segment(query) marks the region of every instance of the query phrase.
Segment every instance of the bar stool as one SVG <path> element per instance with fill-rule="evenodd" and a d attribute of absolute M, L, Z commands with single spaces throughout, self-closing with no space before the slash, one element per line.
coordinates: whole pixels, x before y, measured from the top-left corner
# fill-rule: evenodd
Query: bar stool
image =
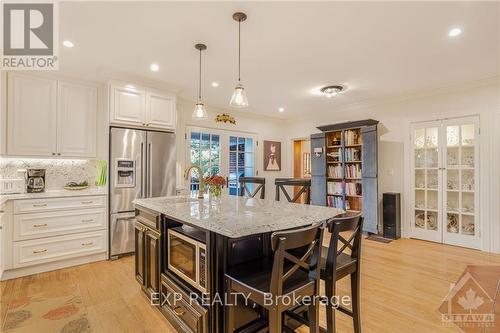
<path fill-rule="evenodd" d="M 247 263 L 234 266 L 225 274 L 226 282 L 226 292 L 230 294 L 241 293 L 248 295 L 250 300 L 268 311 L 268 327 L 269 333 L 282 333 L 284 326 L 282 321 L 284 312 L 297 305 L 292 300 L 302 301 L 306 296 L 314 299 L 309 306 L 308 311 L 310 322 L 310 332 L 319 332 L 319 308 L 318 299 L 311 296 L 319 295 L 319 261 L 324 228 L 322 224 L 296 230 L 276 232 L 271 235 L 271 246 L 274 256 L 260 259 Z M 228 332 L 234 332 L 234 306 L 226 306 Z M 305 251 L 301 257 L 297 257 L 290 253 L 291 250 L 306 247 Z M 270 297 L 273 302 L 268 302 Z"/>
<path fill-rule="evenodd" d="M 275 181 L 276 191 L 276 195 L 275 197 L 276 201 L 280 201 L 280 191 L 282 191 L 288 201 L 294 203 L 298 201 L 303 193 L 306 193 L 305 200 L 305 204 L 310 204 L 311 179 L 305 178 L 276 178 Z M 292 198 L 284 186 L 300 186 L 300 190 Z"/>
<path fill-rule="evenodd" d="M 325 280 L 325 294 L 330 301 L 335 294 L 336 289 L 335 282 L 349 275 L 351 278 L 351 291 L 352 311 L 339 304 L 336 309 L 352 317 L 354 330 L 355 333 L 361 333 L 360 306 L 360 259 L 363 219 L 360 214 L 356 215 L 345 213 L 332 218 L 328 223 L 328 230 L 331 234 L 330 242 L 328 247 L 322 246 L 321 259 L 321 280 Z M 335 333 L 335 310 L 331 302 L 329 301 L 326 308 L 327 328 L 326 332 L 331 333 Z M 286 315 L 304 324 L 309 325 L 309 321 L 293 312 L 287 310 Z M 340 233 L 348 232 L 350 237 L 346 240 Z M 350 250 L 350 254 L 345 253 L 348 248 Z M 341 245 L 339 250 L 339 241 Z M 325 330 L 321 328 L 322 333 Z"/>
<path fill-rule="evenodd" d="M 240 188 L 240 196 L 244 196 L 247 195 L 250 197 L 254 198 L 259 192 L 260 190 L 260 199 L 264 199 L 265 197 L 265 182 L 266 182 L 265 178 L 261 177 L 241 177 L 239 178 Z M 253 192 L 248 189 L 247 184 L 259 184 L 254 190 Z"/>

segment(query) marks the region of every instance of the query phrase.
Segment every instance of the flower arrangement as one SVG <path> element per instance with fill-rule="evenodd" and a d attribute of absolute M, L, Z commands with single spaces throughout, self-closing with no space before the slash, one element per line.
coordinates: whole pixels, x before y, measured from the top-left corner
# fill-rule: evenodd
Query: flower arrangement
<path fill-rule="evenodd" d="M 222 189 L 226 184 L 226 180 L 224 177 L 217 175 L 213 175 L 215 176 L 209 176 L 204 178 L 204 183 L 209 186 L 209 194 L 215 197 L 218 198 L 220 197 L 222 193 Z"/>

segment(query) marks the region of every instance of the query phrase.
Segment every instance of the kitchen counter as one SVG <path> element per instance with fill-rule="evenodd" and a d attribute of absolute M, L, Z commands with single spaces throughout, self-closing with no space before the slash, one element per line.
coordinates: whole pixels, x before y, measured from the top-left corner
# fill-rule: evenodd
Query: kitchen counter
<path fill-rule="evenodd" d="M 105 195 L 108 193 L 107 186 L 101 188 L 93 187 L 88 188 L 90 189 L 78 190 L 64 190 L 66 189 L 58 190 L 50 190 L 45 192 L 37 193 L 8 194 L 4 195 L 0 195 L 0 205 L 1 205 L 10 200 L 27 199 L 49 198 L 66 197 L 82 196 L 99 195 Z"/>
<path fill-rule="evenodd" d="M 321 222 L 340 214 L 343 210 L 335 208 L 300 204 L 226 195 L 222 195 L 221 199 L 211 200 L 207 194 L 203 200 L 199 199 L 195 196 L 158 197 L 156 198 L 136 199 L 133 204 L 160 213 L 169 218 L 193 227 L 216 233 L 229 238 L 237 238 L 255 234 L 272 232 L 306 226 Z"/>

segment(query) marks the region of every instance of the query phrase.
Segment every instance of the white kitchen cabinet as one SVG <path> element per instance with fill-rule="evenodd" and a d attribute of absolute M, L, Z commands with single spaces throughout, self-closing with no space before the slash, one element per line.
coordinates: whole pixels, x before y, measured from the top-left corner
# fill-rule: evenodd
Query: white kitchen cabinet
<path fill-rule="evenodd" d="M 73 157 L 96 157 L 97 95 L 97 89 L 94 87 L 22 74 L 9 73 L 8 77 L 7 136 L 7 155 L 14 156 L 30 156 L 41 157 L 50 156 Z"/>
<path fill-rule="evenodd" d="M 175 95 L 171 94 L 162 93 L 155 91 L 148 90 L 146 97 L 146 126 L 151 127 L 175 130 L 176 122 L 176 100 Z"/>
<path fill-rule="evenodd" d="M 56 155 L 56 125 L 57 91 L 57 81 L 20 74 L 14 74 L 10 73 L 8 80 L 8 97 L 7 132 L 8 136 L 7 141 L 7 154 L 17 156 L 51 156 Z"/>
<path fill-rule="evenodd" d="M 110 124 L 113 125 L 138 127 L 155 129 L 160 130 L 175 131 L 177 118 L 176 103 L 176 95 L 130 84 L 112 83 L 110 86 L 110 112 Z"/>
<path fill-rule="evenodd" d="M 143 126 L 145 125 L 145 108 L 146 94 L 145 90 L 133 85 L 111 85 L 110 112 L 110 123 L 122 125 Z"/>
<path fill-rule="evenodd" d="M 71 157 L 91 157 L 96 156 L 96 140 L 97 134 L 96 130 L 97 122 L 97 89 L 93 87 L 64 82 L 59 82 L 58 89 L 57 138 L 57 155 Z"/>

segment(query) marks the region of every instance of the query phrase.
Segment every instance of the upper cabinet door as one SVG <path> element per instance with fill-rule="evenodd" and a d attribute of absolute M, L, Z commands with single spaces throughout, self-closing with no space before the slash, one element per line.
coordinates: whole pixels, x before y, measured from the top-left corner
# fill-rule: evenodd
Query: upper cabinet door
<path fill-rule="evenodd" d="M 56 155 L 56 111 L 57 81 L 53 80 L 18 74 L 9 73 L 8 84 L 8 109 L 7 113 L 8 123 L 7 154 L 20 156 L 51 156 Z"/>
<path fill-rule="evenodd" d="M 57 154 L 61 156 L 76 157 L 96 157 L 96 146 L 97 106 L 97 88 L 93 87 L 64 82 L 59 82 L 58 93 L 59 93 L 57 123 L 58 128 L 57 149 Z"/>
<path fill-rule="evenodd" d="M 164 129 L 175 130 L 176 124 L 176 100 L 175 95 L 171 94 L 161 93 L 154 91 L 147 90 L 146 107 L 146 126 L 155 128 Z"/>
<path fill-rule="evenodd" d="M 139 88 L 131 85 L 120 86 L 118 85 L 111 85 L 110 110 L 110 123 L 115 124 L 139 126 L 145 126 L 145 90 Z"/>

